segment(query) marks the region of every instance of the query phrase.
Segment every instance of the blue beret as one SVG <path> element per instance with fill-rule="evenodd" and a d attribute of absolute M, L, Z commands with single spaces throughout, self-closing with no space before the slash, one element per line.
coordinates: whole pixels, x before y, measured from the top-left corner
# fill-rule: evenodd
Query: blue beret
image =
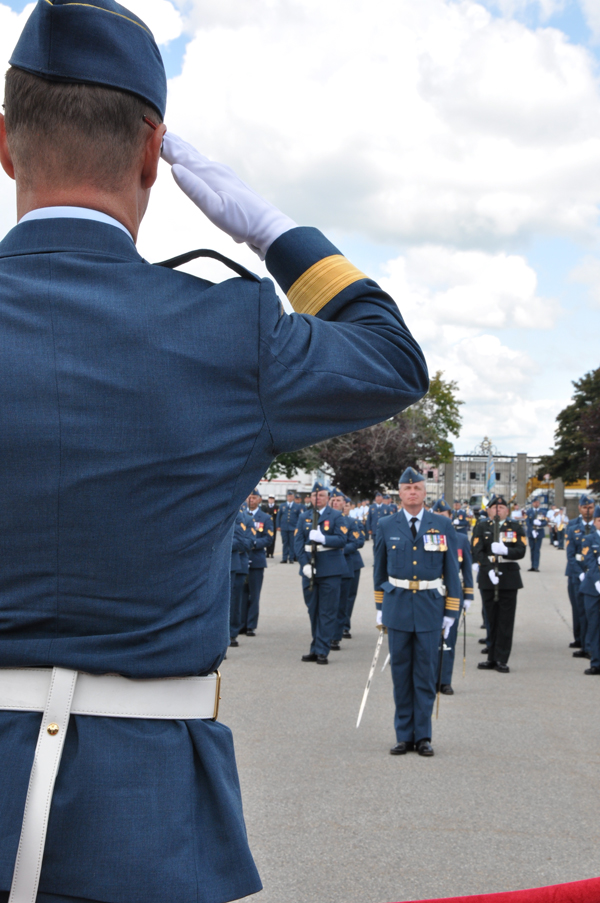
<path fill-rule="evenodd" d="M 163 119 L 166 111 L 167 80 L 163 62 L 158 47 L 150 30 L 137 16 L 113 0 L 93 0 L 87 3 L 77 3 L 66 0 L 39 0 L 24 28 L 10 60 L 11 65 L 51 81 L 91 84 L 114 88 L 137 95 L 157 110 Z"/>
<path fill-rule="evenodd" d="M 411 484 L 419 482 L 424 482 L 425 480 L 422 474 L 419 473 L 411 467 L 408 467 L 401 476 L 399 480 L 399 485 L 406 484 Z"/>
<path fill-rule="evenodd" d="M 588 495 L 584 494 L 581 495 L 579 502 L 579 506 L 587 506 L 592 505 L 594 504 L 594 500 Z"/>
<path fill-rule="evenodd" d="M 452 510 L 449 504 L 443 499 L 439 499 L 433 506 L 432 510 L 437 513 L 446 512 L 451 512 Z"/>

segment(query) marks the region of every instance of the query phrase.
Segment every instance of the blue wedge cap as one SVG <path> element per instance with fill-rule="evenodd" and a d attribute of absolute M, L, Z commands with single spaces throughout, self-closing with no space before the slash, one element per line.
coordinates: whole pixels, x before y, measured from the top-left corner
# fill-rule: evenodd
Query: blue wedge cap
<path fill-rule="evenodd" d="M 419 473 L 411 467 L 407 467 L 401 476 L 399 480 L 399 485 L 405 484 L 409 484 L 426 481 L 422 474 Z"/>

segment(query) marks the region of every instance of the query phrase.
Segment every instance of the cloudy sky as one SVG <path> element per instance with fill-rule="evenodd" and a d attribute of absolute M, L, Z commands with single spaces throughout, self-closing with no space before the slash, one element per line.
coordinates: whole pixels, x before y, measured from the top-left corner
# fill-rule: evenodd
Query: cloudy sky
<path fill-rule="evenodd" d="M 168 126 L 207 154 L 234 167 L 240 175 L 301 224 L 319 226 L 357 266 L 376 279 L 391 293 L 426 352 L 431 371 L 441 369 L 459 384 L 465 422 L 455 449 L 467 453 L 488 434 L 502 452 L 544 453 L 552 443 L 555 415 L 571 398 L 571 381 L 600 364 L 596 346 L 600 323 L 600 0 L 246 0 L 131 0 L 127 5 L 150 25 L 162 49 L 169 77 Z M 165 164 L 139 243 L 141 253 L 153 261 L 196 247 L 214 247 L 262 273 L 264 267 L 252 253 L 216 231 L 178 191 Z M 5 65 L 32 4 L 14 0 L 0 0 L 0 60 Z M 0 176 L 0 226 L 4 232 L 15 223 L 13 183 Z M 215 280 L 228 273 L 205 263 L 189 269 Z"/>

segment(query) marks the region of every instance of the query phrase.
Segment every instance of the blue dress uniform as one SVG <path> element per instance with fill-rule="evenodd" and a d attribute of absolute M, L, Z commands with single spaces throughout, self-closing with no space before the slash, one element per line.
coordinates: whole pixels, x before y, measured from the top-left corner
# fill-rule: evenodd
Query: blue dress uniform
<path fill-rule="evenodd" d="M 541 545 L 546 532 L 544 528 L 547 521 L 544 512 L 539 508 L 537 509 L 532 507 L 526 510 L 526 521 L 527 537 L 530 551 L 531 561 L 531 571 L 539 571 Z M 536 525 L 535 521 L 539 521 Z"/>
<path fill-rule="evenodd" d="M 451 628 L 448 636 L 445 641 L 445 648 L 443 653 L 441 687 L 442 691 L 449 696 L 453 692 L 451 686 L 459 626 L 465 599 L 472 603 L 474 593 L 472 569 L 472 558 L 469 540 L 467 535 L 454 526 L 458 546 L 457 550 L 461 588 L 459 614 Z M 441 500 L 433 506 L 433 513 L 439 514 L 444 511 L 448 512 L 454 521 L 455 514 L 447 503 Z"/>
<path fill-rule="evenodd" d="M 293 562 L 294 558 L 294 536 L 299 517 L 302 512 L 302 508 L 298 503 L 287 501 L 280 506 L 277 516 L 276 523 L 276 528 L 281 530 L 282 548 L 282 562 Z"/>
<path fill-rule="evenodd" d="M 269 246 L 265 264 L 287 294 L 296 313 L 285 315 L 272 282 L 248 275 L 215 284 L 144 261 L 121 225 L 99 214 L 83 220 L 75 210 L 69 217 L 23 221 L 0 242 L 0 481 L 0 666 L 52 668 L 153 679 L 208 674 L 220 666 L 229 642 L 230 552 L 238 508 L 277 455 L 385 420 L 420 399 L 429 387 L 425 359 L 393 299 L 355 267 L 315 228 L 291 228 Z M 261 884 L 248 847 L 231 732 L 220 722 L 135 720 L 72 715 L 52 800 L 39 892 L 107 903 L 190 903 L 220 903 L 260 891 Z M 45 77 L 104 84 L 137 94 L 164 113 L 166 78 L 158 49 L 144 24 L 110 0 L 81 4 L 41 1 L 29 18 L 11 63 Z M 10 888 L 32 762 L 41 721 L 39 713 L 0 710 L 0 892 Z"/>
<path fill-rule="evenodd" d="M 366 540 L 365 526 L 358 520 L 354 518 L 349 518 L 350 523 L 348 536 L 346 560 L 347 564 L 353 573 L 349 581 L 344 608 L 343 631 L 342 636 L 350 639 L 351 620 L 360 582 L 360 574 L 365 565 L 359 550 L 363 547 Z M 342 585 L 342 594 L 344 591 L 344 579 Z"/>
<path fill-rule="evenodd" d="M 376 607 L 382 611 L 382 621 L 388 631 L 390 658 L 395 704 L 395 730 L 398 743 L 417 743 L 422 740 L 431 740 L 432 732 L 431 716 L 436 694 L 436 682 L 443 617 L 458 618 L 461 592 L 458 563 L 457 538 L 447 518 L 424 510 L 417 536 L 413 538 L 405 510 L 380 519 L 375 542 L 374 582 Z M 439 582 L 440 588 L 419 588 L 420 582 Z M 395 586 L 392 580 L 403 581 L 407 586 Z"/>
<path fill-rule="evenodd" d="M 452 523 L 457 533 L 468 536 L 469 530 L 469 519 L 467 513 L 463 508 L 452 510 Z"/>
<path fill-rule="evenodd" d="M 267 566 L 266 553 L 273 539 L 274 533 L 273 521 L 271 517 L 258 507 L 253 511 L 247 508 L 247 513 L 253 522 L 254 535 L 250 553 L 248 579 L 243 588 L 241 605 L 240 632 L 252 635 L 258 625 L 260 597 L 264 576 L 264 571 Z"/>
<path fill-rule="evenodd" d="M 398 510 L 398 506 L 392 502 L 391 496 L 386 494 L 383 498 L 384 499 L 384 503 L 388 510 L 387 514 L 395 514 Z"/>
<path fill-rule="evenodd" d="M 593 532 L 586 536 L 582 545 L 582 563 L 585 575 L 580 592 L 584 599 L 587 624 L 586 643 L 590 658 L 590 667 L 583 673 L 588 674 L 600 674 L 600 593 L 597 589 L 600 585 L 600 571 L 599 567 L 600 547 L 600 532 L 595 528 Z M 594 514 L 596 518 L 600 518 L 600 506 L 597 506 Z"/>
<path fill-rule="evenodd" d="M 248 574 L 250 553 L 253 543 L 255 532 L 253 520 L 248 516 L 244 510 L 240 510 L 236 518 L 232 542 L 231 566 L 230 601 L 230 645 L 238 645 L 237 640 L 242 624 L 242 594 Z"/>
<path fill-rule="evenodd" d="M 584 598 L 581 589 L 582 574 L 584 573 L 582 553 L 582 548 L 585 537 L 595 530 L 592 522 L 587 523 L 580 514 L 578 517 L 569 522 L 567 529 L 566 548 L 566 569 L 565 573 L 568 579 L 568 592 L 573 614 L 573 621 L 574 643 L 579 645 L 582 653 L 573 653 L 577 657 L 584 657 L 588 651 L 586 639 L 587 631 L 587 618 Z M 580 499 L 579 506 L 586 506 L 594 503 L 589 497 L 584 495 Z"/>
<path fill-rule="evenodd" d="M 318 526 L 325 538 L 325 542 L 317 545 L 316 560 L 316 569 L 312 590 L 310 586 L 311 581 L 303 573 L 303 567 L 311 564 L 312 550 L 309 535 L 314 526 L 312 514 L 304 513 L 299 520 L 295 537 L 295 554 L 300 564 L 300 571 L 305 602 L 307 606 L 311 627 L 311 638 L 310 657 L 306 655 L 305 660 L 317 660 L 317 656 L 327 659 L 336 628 L 342 577 L 347 573 L 343 550 L 346 544 L 348 529 L 343 515 L 328 505 L 318 513 Z"/>
<path fill-rule="evenodd" d="M 366 532 L 374 541 L 378 524 L 381 518 L 389 515 L 390 513 L 388 506 L 382 503 L 383 504 L 372 504 L 369 508 L 366 523 Z"/>

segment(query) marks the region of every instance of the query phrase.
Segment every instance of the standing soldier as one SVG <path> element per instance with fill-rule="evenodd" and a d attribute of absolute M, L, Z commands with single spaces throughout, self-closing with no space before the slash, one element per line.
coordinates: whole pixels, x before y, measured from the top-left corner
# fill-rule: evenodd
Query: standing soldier
<path fill-rule="evenodd" d="M 302 661 L 328 665 L 328 656 L 335 631 L 342 577 L 346 572 L 343 550 L 345 545 L 348 531 L 342 514 L 329 505 L 329 491 L 320 482 L 314 482 L 312 499 L 316 510 L 317 527 L 313 527 L 313 513 L 306 512 L 301 515 L 295 535 L 295 554 L 300 564 L 303 592 L 311 624 L 311 645 L 309 654 L 302 656 Z"/>
<path fill-rule="evenodd" d="M 398 506 L 392 502 L 392 497 L 387 493 L 383 495 L 383 501 L 388 510 L 388 514 L 395 514 L 398 510 Z"/>
<path fill-rule="evenodd" d="M 509 517 L 510 511 L 509 506 L 503 496 L 495 496 L 489 501 L 486 520 L 480 520 L 474 530 L 472 540 L 473 560 L 479 565 L 478 582 L 489 627 L 488 636 L 488 659 L 478 664 L 479 669 L 487 670 L 494 669 L 501 673 L 509 673 L 508 659 L 511 651 L 518 590 L 523 587 L 518 561 L 525 556 L 527 541 L 525 531 L 521 524 Z"/>
<path fill-rule="evenodd" d="M 584 493 L 580 498 L 579 505 L 579 515 L 569 523 L 567 529 L 566 552 L 566 575 L 568 579 L 568 590 L 573 616 L 573 623 L 574 641 L 568 645 L 575 649 L 572 657 L 581 658 L 589 658 L 587 639 L 587 618 L 585 606 L 585 600 L 581 591 L 581 584 L 584 579 L 584 574 L 582 548 L 585 538 L 593 532 L 594 500 Z"/>
<path fill-rule="evenodd" d="M 600 571 L 599 567 L 600 559 L 600 505 L 596 505 L 594 513 L 593 532 L 585 536 L 582 548 L 582 563 L 585 573 L 584 579 L 581 583 L 581 593 L 584 598 L 587 626 L 586 641 L 590 659 L 590 667 L 583 672 L 587 675 L 600 675 Z"/>
<path fill-rule="evenodd" d="M 274 553 L 276 536 L 275 527 L 276 519 L 279 508 L 274 496 L 269 496 L 266 503 L 261 504 L 261 509 L 263 512 L 271 517 L 273 524 L 273 535 L 271 543 L 266 547 L 266 558 L 274 558 Z"/>
<path fill-rule="evenodd" d="M 274 537 L 274 525 L 270 515 L 266 514 L 259 506 L 261 499 L 258 488 L 249 495 L 247 513 L 252 520 L 255 533 L 250 551 L 248 579 L 244 584 L 242 595 L 240 625 L 240 633 L 245 634 L 249 637 L 254 637 L 258 622 L 260 597 L 264 576 L 264 571 L 267 565 L 266 552 Z"/>
<path fill-rule="evenodd" d="M 467 511 L 462 506 L 460 500 L 454 500 L 452 516 L 452 522 L 457 533 L 468 536 L 469 528 L 469 517 Z"/>
<path fill-rule="evenodd" d="M 389 512 L 387 507 L 384 503 L 383 495 L 379 490 L 375 495 L 374 503 L 369 508 L 367 516 L 366 526 L 368 537 L 374 540 L 378 523 L 381 517 L 387 516 Z"/>
<path fill-rule="evenodd" d="M 426 492 L 424 477 L 409 466 L 399 480 L 399 493 L 403 510 L 380 520 L 375 541 L 374 585 L 378 624 L 387 627 L 395 705 L 395 727 L 397 743 L 389 752 L 393 755 L 402 755 L 415 748 L 421 756 L 433 756 L 431 715 L 436 696 L 436 685 L 442 636 L 447 637 L 459 611 L 460 589 L 456 535 L 446 519 L 423 509 Z"/>
<path fill-rule="evenodd" d="M 278 512 L 276 523 L 276 529 L 281 532 L 282 546 L 282 554 L 281 563 L 291 563 L 295 560 L 294 547 L 294 535 L 301 511 L 301 506 L 295 502 L 295 494 L 293 490 L 288 490 L 287 495 L 286 502 L 282 504 Z"/>
<path fill-rule="evenodd" d="M 240 509 L 236 518 L 232 542 L 231 561 L 230 606 L 230 646 L 235 647 L 239 646 L 238 636 L 240 632 L 242 612 L 242 596 L 249 569 L 249 557 L 255 533 L 252 519 L 247 515 L 245 510 Z"/>
<path fill-rule="evenodd" d="M 531 507 L 526 511 L 527 531 L 527 537 L 529 544 L 531 560 L 531 566 L 528 571 L 538 572 L 539 570 L 541 544 L 545 534 L 544 526 L 548 521 L 540 507 L 540 500 L 536 498 L 532 502 Z"/>
<path fill-rule="evenodd" d="M 351 527 L 346 548 L 349 548 L 349 553 L 346 557 L 347 563 L 353 571 L 353 575 L 350 581 L 345 602 L 342 639 L 351 639 L 351 619 L 358 591 L 361 570 L 365 566 L 359 550 L 363 547 L 366 539 L 364 526 L 359 519 L 350 519 Z M 344 514 L 348 516 L 351 500 L 346 498 L 344 509 Z"/>
<path fill-rule="evenodd" d="M 461 584 L 461 602 L 458 616 L 453 624 L 445 644 L 447 648 L 443 652 L 441 683 L 440 691 L 446 695 L 453 695 L 452 680 L 457 638 L 461 615 L 463 611 L 468 612 L 473 600 L 473 586 L 472 559 L 469 541 L 464 532 L 459 531 L 458 527 L 454 526 L 458 545 L 457 550 Z M 433 512 L 454 520 L 452 508 L 443 500 L 439 500 L 433 507 Z"/>

